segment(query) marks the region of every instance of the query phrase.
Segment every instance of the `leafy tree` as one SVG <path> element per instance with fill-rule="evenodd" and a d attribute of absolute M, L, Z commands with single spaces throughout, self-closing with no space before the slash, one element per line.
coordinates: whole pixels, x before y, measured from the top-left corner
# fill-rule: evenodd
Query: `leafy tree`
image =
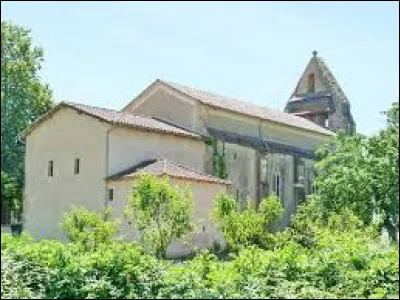
<path fill-rule="evenodd" d="M 47 85 L 42 84 L 38 73 L 41 68 L 43 60 L 43 50 L 33 45 L 29 30 L 9 22 L 2 21 L 1 24 L 1 169 L 9 174 L 10 177 L 15 178 L 18 184 L 22 187 L 24 176 L 24 145 L 18 139 L 18 135 L 30 124 L 40 116 L 48 111 L 53 106 L 52 97 L 52 93 Z"/>
<path fill-rule="evenodd" d="M 251 200 L 247 200 L 247 206 L 244 210 L 240 211 L 236 201 L 233 197 L 224 193 L 219 193 L 215 199 L 212 213 L 214 221 L 223 233 L 228 245 L 229 249 L 236 251 L 240 248 L 255 244 L 264 248 L 269 247 L 273 244 L 273 235 L 267 232 L 267 225 L 275 221 L 281 214 L 283 210 L 281 200 L 274 196 L 262 200 L 257 210 Z"/>
<path fill-rule="evenodd" d="M 192 221 L 193 209 L 193 199 L 188 190 L 180 189 L 179 187 L 171 185 L 168 178 L 158 179 L 154 176 L 146 174 L 140 177 L 136 185 L 132 196 L 125 210 L 126 217 L 132 224 L 134 228 L 140 231 L 141 235 L 140 239 L 143 244 L 151 249 L 160 258 L 165 258 L 167 249 L 173 239 L 182 239 L 195 229 Z"/>
<path fill-rule="evenodd" d="M 109 221 L 105 220 L 111 213 L 110 209 L 105 210 L 103 217 L 100 213 L 89 211 L 82 207 L 73 207 L 70 212 L 66 213 L 63 221 L 62 226 L 68 238 L 71 242 L 80 244 L 84 246 L 86 250 L 92 250 L 104 243 L 110 242 L 112 238 L 118 231 L 119 221 Z"/>
<path fill-rule="evenodd" d="M 23 198 L 21 190 L 15 180 L 9 176 L 5 171 L 1 171 L 1 194 L 2 208 L 6 212 L 13 211 L 18 219 L 21 214 L 23 207 Z"/>
<path fill-rule="evenodd" d="M 399 188 L 398 184 L 399 176 L 399 130 L 398 115 L 399 107 L 397 102 L 386 114 L 388 118 L 387 127 L 377 135 L 368 138 L 360 135 L 347 136 L 340 133 L 326 146 L 318 151 L 322 159 L 317 165 L 318 176 L 316 182 L 318 189 L 316 195 L 316 202 L 323 207 L 321 212 L 326 220 L 330 212 L 340 213 L 344 208 L 349 208 L 367 225 L 371 223 L 374 215 L 383 219 L 382 224 L 388 231 L 392 238 L 396 238 L 399 224 Z"/>

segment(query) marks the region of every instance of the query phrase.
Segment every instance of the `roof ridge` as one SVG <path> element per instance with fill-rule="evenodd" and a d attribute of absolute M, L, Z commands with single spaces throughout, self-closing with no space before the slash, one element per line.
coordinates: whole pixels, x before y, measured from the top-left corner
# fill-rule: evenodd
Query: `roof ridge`
<path fill-rule="evenodd" d="M 150 168 L 155 165 L 158 173 L 157 175 L 165 175 L 178 178 L 197 178 L 203 178 L 201 180 L 206 181 L 217 182 L 225 184 L 231 184 L 230 181 L 219 178 L 196 170 L 188 167 L 179 163 L 172 161 L 166 158 L 157 158 L 155 159 L 151 159 L 140 162 L 131 167 L 117 173 L 108 177 L 108 179 L 115 179 L 119 177 L 127 176 L 131 175 L 136 176 L 145 168 Z M 189 177 L 185 177 L 184 175 L 180 175 L 181 170 L 171 169 L 166 166 L 177 167 L 182 170 L 186 171 Z M 190 173 L 195 173 L 191 175 Z M 178 172 L 178 174 L 175 173 Z"/>
<path fill-rule="evenodd" d="M 211 177 L 209 178 L 214 178 L 216 177 L 197 170 L 193 168 L 191 168 L 185 165 L 183 165 L 180 163 L 169 160 L 167 161 L 171 164 L 187 170 L 198 174 L 204 176 Z M 220 178 L 219 178 L 221 180 L 225 180 Z M 167 160 L 166 158 L 165 160 Z"/>
<path fill-rule="evenodd" d="M 283 112 L 278 109 L 272 108 L 259 104 L 241 99 L 235 98 L 218 93 L 220 92 L 209 91 L 211 90 L 200 89 L 192 86 L 180 84 L 181 83 L 174 83 L 176 82 L 162 80 L 160 79 L 159 81 L 168 85 L 174 88 L 173 84 L 174 85 L 179 86 L 183 88 L 186 88 L 191 89 L 198 92 L 211 94 L 211 95 L 215 96 L 229 100 L 239 102 L 242 104 L 247 105 L 252 105 L 261 109 L 265 109 L 270 111 L 275 112 L 286 114 L 288 113 Z M 194 97 L 193 96 L 188 94 L 183 91 L 180 91 L 186 94 L 190 97 Z M 195 98 L 200 101 L 202 100 L 197 98 Z"/>
<path fill-rule="evenodd" d="M 158 81 L 175 90 L 205 105 L 209 105 L 221 109 L 236 112 L 234 113 L 243 114 L 260 119 L 282 124 L 296 128 L 321 133 L 319 134 L 332 135 L 331 131 L 312 122 L 304 118 L 272 108 L 251 102 L 246 101 L 203 90 L 197 88 L 191 87 L 165 80 L 158 80 Z"/>
<path fill-rule="evenodd" d="M 62 100 L 59 104 L 63 103 L 69 105 L 77 105 L 86 106 L 86 107 L 98 109 L 110 111 L 123 114 L 127 114 L 119 111 L 109 108 L 102 107 L 91 105 L 90 105 L 83 103 L 68 101 L 64 101 Z"/>

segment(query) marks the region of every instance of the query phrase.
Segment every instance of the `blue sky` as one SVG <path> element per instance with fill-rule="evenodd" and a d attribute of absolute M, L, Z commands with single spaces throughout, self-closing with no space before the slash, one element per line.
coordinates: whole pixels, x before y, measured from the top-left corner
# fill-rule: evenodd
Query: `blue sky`
<path fill-rule="evenodd" d="M 1 1 L 1 18 L 31 29 L 35 44 L 45 48 L 45 59 L 41 76 L 51 86 L 57 101 L 65 100 L 118 109 L 122 108 L 156 78 L 162 78 L 281 110 L 292 92 L 314 49 L 325 59 L 351 102 L 352 111 L 360 133 L 371 134 L 384 126 L 385 119 L 379 112 L 387 109 L 391 102 L 399 100 L 399 2 L 183 2 L 9 2 Z"/>

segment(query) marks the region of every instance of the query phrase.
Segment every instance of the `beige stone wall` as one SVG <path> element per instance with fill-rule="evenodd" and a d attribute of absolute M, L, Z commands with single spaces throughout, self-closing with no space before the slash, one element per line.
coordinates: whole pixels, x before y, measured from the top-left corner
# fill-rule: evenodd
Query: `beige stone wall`
<path fill-rule="evenodd" d="M 201 105 L 199 111 L 197 123 L 199 129 L 205 130 L 205 127 L 208 126 L 244 135 L 259 137 L 260 136 L 270 140 L 308 150 L 313 151 L 328 140 L 327 136 L 286 126 L 263 120 L 261 121 L 256 119 L 227 112 Z M 225 143 L 225 149 L 228 179 L 232 181 L 230 192 L 233 196 L 238 197 L 240 204 L 245 203 L 246 198 L 249 197 L 254 200 L 259 200 L 266 195 L 261 195 L 263 192 L 259 185 L 259 166 L 258 151 L 254 149 L 234 144 Z M 283 193 L 281 197 L 284 205 L 285 211 L 280 221 L 275 224 L 274 228 L 281 228 L 290 224 L 291 216 L 296 212 L 298 203 L 295 192 L 294 181 L 294 159 L 292 155 L 270 154 L 268 160 L 268 183 L 271 188 L 273 181 L 273 168 L 278 165 L 282 168 L 283 181 Z M 211 145 L 208 149 L 207 172 L 211 172 L 212 152 Z M 313 164 L 312 160 L 307 160 L 306 168 L 312 168 Z M 217 146 L 222 150 L 222 144 L 220 141 Z"/>
<path fill-rule="evenodd" d="M 168 249 L 167 253 L 169 257 L 177 257 L 187 255 L 194 251 L 206 248 L 213 248 L 214 242 L 218 242 L 223 248 L 225 245 L 222 234 L 215 229 L 210 219 L 210 214 L 212 210 L 213 200 L 218 192 L 227 190 L 224 185 L 201 182 L 178 179 L 170 179 L 171 183 L 179 186 L 183 188 L 189 188 L 192 192 L 195 203 L 194 212 L 194 219 L 197 226 L 196 233 L 192 238 L 188 240 L 188 245 L 174 241 Z M 121 231 L 119 235 L 128 240 L 137 240 L 139 235 L 132 228 L 124 219 L 123 213 L 133 191 L 134 180 L 119 180 L 117 181 L 109 181 L 107 187 L 114 189 L 114 200 L 109 202 L 107 205 L 113 209 L 113 217 L 121 220 Z"/>
<path fill-rule="evenodd" d="M 106 135 L 109 125 L 68 108 L 63 108 L 52 117 L 37 127 L 26 139 L 25 172 L 25 221 L 24 228 L 36 238 L 64 238 L 59 225 L 63 218 L 65 212 L 69 211 L 72 205 L 83 206 L 92 210 L 99 210 L 104 207 L 105 195 L 106 155 Z M 74 158 L 80 158 L 80 174 L 74 175 Z M 54 177 L 48 177 L 48 164 L 50 160 L 54 161 Z"/>
<path fill-rule="evenodd" d="M 238 198 L 241 205 L 245 204 L 247 199 L 249 198 L 253 201 L 257 199 L 257 170 L 258 168 L 257 151 L 251 148 L 241 146 L 235 144 L 225 143 L 225 150 L 226 170 L 228 175 L 227 179 L 231 181 L 232 185 L 229 190 L 234 197 Z"/>
<path fill-rule="evenodd" d="M 316 60 L 312 59 L 306 68 L 301 78 L 298 86 L 296 92 L 296 94 L 303 94 L 308 92 L 308 76 L 311 72 L 315 74 L 314 78 L 315 78 L 314 84 L 315 86 L 315 91 L 316 93 L 321 92 L 326 90 L 324 86 L 320 77 Z"/>
<path fill-rule="evenodd" d="M 253 118 L 232 113 L 217 109 L 211 108 L 207 108 L 203 105 L 201 109 L 202 114 L 198 117 L 202 119 L 197 122 L 204 125 L 201 127 L 207 126 L 237 133 L 238 134 L 252 136 L 259 136 L 259 120 Z"/>
<path fill-rule="evenodd" d="M 276 194 L 274 191 L 274 178 L 276 174 L 280 174 L 280 182 L 281 190 L 279 196 L 282 202 L 284 208 L 284 212 L 280 220 L 274 224 L 273 228 L 276 229 L 289 225 L 291 216 L 296 212 L 297 205 L 294 193 L 294 160 L 293 156 L 276 153 L 271 153 L 262 156 L 266 158 L 267 164 L 266 181 L 268 184 L 268 190 L 260 194 L 261 199 L 273 193 Z M 261 174 L 261 178 L 265 176 L 264 174 Z M 264 177 L 262 180 L 265 181 Z"/>
<path fill-rule="evenodd" d="M 109 167 L 108 174 L 112 175 L 145 160 L 157 158 L 165 158 L 202 172 L 204 171 L 205 147 L 204 142 L 184 137 L 155 133 L 123 128 L 113 128 L 109 134 Z"/>
<path fill-rule="evenodd" d="M 195 123 L 196 115 L 195 106 L 195 101 L 191 100 L 187 97 L 185 97 L 161 85 L 158 85 L 152 90 L 135 100 L 130 106 L 126 108 L 125 112 L 131 113 L 136 115 L 140 115 L 153 117 L 157 117 L 181 127 L 191 130 L 195 130 Z"/>
<path fill-rule="evenodd" d="M 261 125 L 261 136 L 267 139 L 289 145 L 304 149 L 313 151 L 328 140 L 327 136 L 309 132 L 293 129 L 286 126 L 280 126 L 280 125 L 265 121 Z"/>
<path fill-rule="evenodd" d="M 199 131 L 205 134 L 205 127 L 207 126 L 236 133 L 243 135 L 258 137 L 260 136 L 270 140 L 310 150 L 314 150 L 319 146 L 326 141 L 328 137 L 324 135 L 290 127 L 265 120 L 258 120 L 258 119 L 240 115 L 201 105 L 199 111 L 197 122 Z"/>

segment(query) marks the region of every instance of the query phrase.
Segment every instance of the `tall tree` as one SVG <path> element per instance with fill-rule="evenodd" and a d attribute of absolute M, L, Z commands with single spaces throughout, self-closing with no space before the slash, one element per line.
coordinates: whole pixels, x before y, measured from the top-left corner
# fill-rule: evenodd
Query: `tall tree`
<path fill-rule="evenodd" d="M 18 135 L 30 124 L 40 116 L 48 111 L 53 106 L 52 94 L 47 84 L 43 84 L 38 73 L 41 68 L 43 60 L 43 50 L 33 45 L 29 30 L 9 22 L 2 21 L 1 24 L 1 170 L 6 172 L 17 181 L 20 186 L 22 186 L 24 177 L 24 144 L 18 140 Z"/>
<path fill-rule="evenodd" d="M 318 204 L 322 206 L 322 211 L 327 215 L 332 212 L 339 212 L 345 209 L 351 209 L 366 225 L 372 221 L 374 214 L 382 217 L 382 223 L 392 238 L 396 238 L 399 227 L 399 109 L 398 102 L 394 104 L 386 113 L 387 117 L 387 126 L 376 135 L 371 137 L 364 137 L 359 135 L 347 136 L 340 134 L 326 147 L 320 150 L 322 159 L 317 165 L 319 175 L 316 181 L 319 190 L 315 196 Z"/>

